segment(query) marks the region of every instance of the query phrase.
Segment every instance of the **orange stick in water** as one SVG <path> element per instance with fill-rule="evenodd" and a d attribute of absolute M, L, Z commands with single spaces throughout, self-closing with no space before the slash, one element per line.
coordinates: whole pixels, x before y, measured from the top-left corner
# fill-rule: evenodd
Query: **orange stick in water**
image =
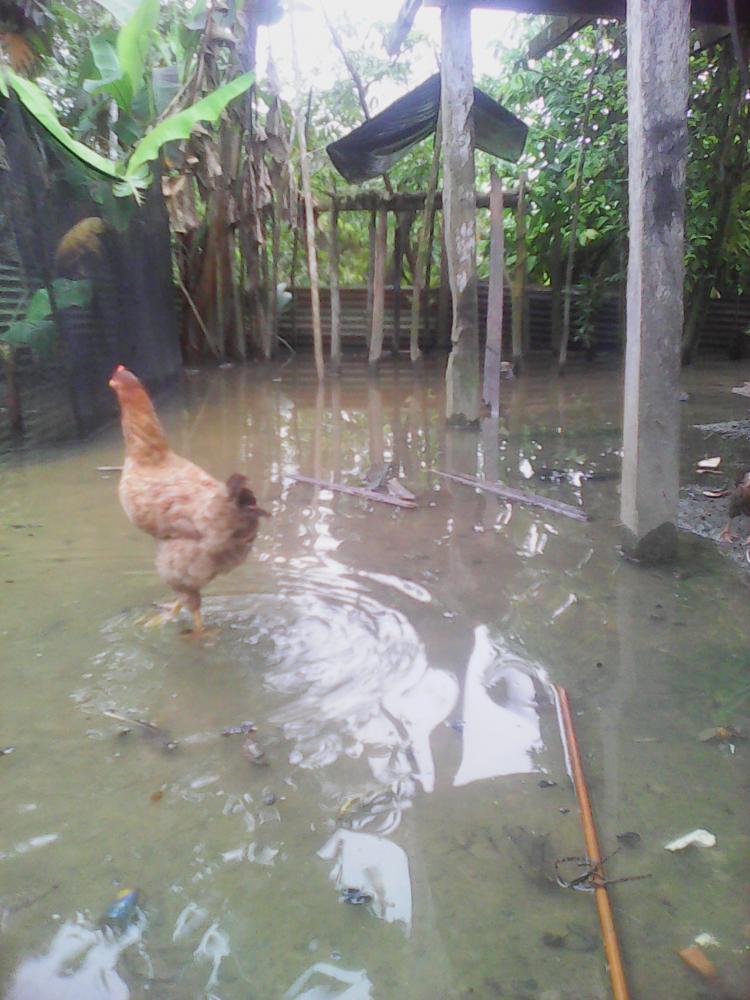
<path fill-rule="evenodd" d="M 605 884 L 596 884 L 604 879 L 601 863 L 602 858 L 593 817 L 567 693 L 563 686 L 555 684 L 554 688 L 557 698 L 558 712 L 570 774 L 574 784 L 584 836 L 586 855 L 596 873 L 595 884 L 595 896 L 607 963 L 615 1000 L 628 1000 L 629 995 L 608 892 Z"/>

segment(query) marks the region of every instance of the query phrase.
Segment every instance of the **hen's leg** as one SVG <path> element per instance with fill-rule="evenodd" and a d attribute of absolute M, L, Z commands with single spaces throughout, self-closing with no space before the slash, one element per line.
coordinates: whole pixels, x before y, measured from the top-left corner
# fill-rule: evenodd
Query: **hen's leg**
<path fill-rule="evenodd" d="M 191 637 L 199 637 L 209 635 L 215 630 L 204 626 L 201 615 L 201 594 L 197 591 L 193 591 L 186 595 L 185 601 L 185 605 L 191 613 L 193 618 L 193 629 L 184 634 Z"/>

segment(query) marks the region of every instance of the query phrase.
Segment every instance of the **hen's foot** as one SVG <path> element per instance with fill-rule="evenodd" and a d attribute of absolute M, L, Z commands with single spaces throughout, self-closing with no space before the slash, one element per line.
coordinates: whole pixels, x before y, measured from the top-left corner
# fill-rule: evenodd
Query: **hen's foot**
<path fill-rule="evenodd" d="M 736 540 L 736 536 L 732 532 L 730 525 L 726 525 L 720 533 L 719 538 L 720 541 L 734 542 Z"/>
<path fill-rule="evenodd" d="M 218 628 L 210 626 L 206 627 L 203 623 L 200 611 L 193 611 L 193 628 L 182 632 L 181 637 L 189 639 L 202 639 L 214 637 L 218 632 Z"/>
<path fill-rule="evenodd" d="M 173 603 L 164 605 L 157 605 L 161 610 L 155 614 L 143 616 L 136 623 L 148 629 L 161 626 L 174 619 L 179 613 L 183 605 L 182 601 L 178 600 Z"/>

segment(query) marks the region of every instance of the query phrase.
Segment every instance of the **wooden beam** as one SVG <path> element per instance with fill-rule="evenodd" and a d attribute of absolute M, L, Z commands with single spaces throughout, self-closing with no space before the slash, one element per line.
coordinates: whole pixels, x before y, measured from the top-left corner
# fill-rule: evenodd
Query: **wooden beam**
<path fill-rule="evenodd" d="M 611 18 L 626 20 L 626 0 L 424 0 L 425 6 L 486 9 L 510 11 L 523 14 L 558 16 L 587 16 L 593 18 Z M 728 0 L 692 0 L 690 7 L 690 16 L 694 25 L 711 24 L 727 25 L 728 21 Z M 746 25 L 750 25 L 750 5 L 735 0 L 736 4 L 738 23 Z"/>
<path fill-rule="evenodd" d="M 491 181 L 490 228 L 490 258 L 483 388 L 483 399 L 490 407 L 492 418 L 499 416 L 504 284 L 504 236 L 502 183 L 492 166 L 490 172 Z"/>
<path fill-rule="evenodd" d="M 679 480 L 679 400 L 680 352 L 683 316 L 685 175 L 686 171 L 689 38 L 689 0 L 630 0 L 628 25 L 629 189 L 629 246 L 624 431 L 621 501 L 621 518 L 627 534 L 626 549 L 639 559 L 652 562 L 671 560 L 676 553 Z"/>
<path fill-rule="evenodd" d="M 387 246 L 387 209 L 381 208 L 378 213 L 377 220 L 373 274 L 373 301 L 372 328 L 370 340 L 369 365 L 376 365 L 381 360 L 384 331 L 385 295 L 385 269 Z"/>
<path fill-rule="evenodd" d="M 562 44 L 593 20 L 592 18 L 575 16 L 552 17 L 547 25 L 535 36 L 531 40 L 528 44 L 526 56 L 530 60 L 538 60 Z"/>
<path fill-rule="evenodd" d="M 452 346 L 446 373 L 446 415 L 449 425 L 472 426 L 478 424 L 480 399 L 479 376 L 477 279 L 476 264 L 476 213 L 473 106 L 474 101 L 471 44 L 471 10 L 467 7 L 449 6 L 442 9 L 441 111 L 444 146 L 444 205 L 446 244 L 453 311 Z"/>

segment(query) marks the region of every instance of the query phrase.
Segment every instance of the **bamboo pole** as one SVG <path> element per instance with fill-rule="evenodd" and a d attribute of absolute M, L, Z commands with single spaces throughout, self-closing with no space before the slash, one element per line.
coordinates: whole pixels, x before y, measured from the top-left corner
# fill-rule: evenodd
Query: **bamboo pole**
<path fill-rule="evenodd" d="M 369 358 L 369 365 L 376 365 L 381 359 L 384 331 L 385 291 L 385 263 L 387 244 L 387 209 L 381 208 L 378 213 L 373 270 L 373 302 L 372 323 Z"/>
<path fill-rule="evenodd" d="M 609 897 L 602 869 L 602 858 L 586 784 L 580 751 L 577 740 L 567 692 L 562 685 L 554 684 L 554 688 L 569 771 L 574 786 L 579 809 L 587 859 L 591 867 L 595 869 L 594 890 L 607 963 L 613 992 L 614 1000 L 628 1000 L 629 995 Z"/>
<path fill-rule="evenodd" d="M 504 229 L 502 184 L 493 166 L 490 172 L 491 185 L 490 204 L 490 268 L 487 311 L 483 390 L 483 399 L 490 406 L 492 418 L 499 416 L 504 284 Z"/>
<path fill-rule="evenodd" d="M 334 372 L 338 374 L 341 364 L 341 304 L 339 272 L 338 210 L 334 199 L 331 215 L 330 224 L 329 273 L 330 297 L 331 331 L 331 364 Z"/>
<path fill-rule="evenodd" d="M 526 234 L 526 173 L 522 172 L 519 179 L 518 202 L 516 217 L 516 263 L 511 282 L 512 312 L 512 361 L 514 374 L 520 373 L 524 352 L 524 322 L 526 287 L 526 261 L 527 257 Z"/>
<path fill-rule="evenodd" d="M 292 51 L 297 90 L 298 105 L 295 112 L 295 121 L 297 130 L 306 224 L 308 267 L 310 283 L 312 318 L 315 362 L 318 379 L 323 380 L 325 376 L 325 365 L 323 353 L 318 267 L 316 241 L 315 211 L 311 183 L 307 149 L 306 131 L 302 113 L 301 79 L 294 21 L 294 13 L 292 9 L 290 22 L 291 26 Z"/>
<path fill-rule="evenodd" d="M 419 239 L 412 294 L 410 332 L 410 358 L 413 363 L 419 361 L 421 354 L 419 346 L 419 331 L 423 289 L 428 283 L 426 270 L 434 223 L 434 210 L 440 162 L 440 155 L 442 140 L 442 128 L 440 114 L 438 114 L 430 172 Z"/>

